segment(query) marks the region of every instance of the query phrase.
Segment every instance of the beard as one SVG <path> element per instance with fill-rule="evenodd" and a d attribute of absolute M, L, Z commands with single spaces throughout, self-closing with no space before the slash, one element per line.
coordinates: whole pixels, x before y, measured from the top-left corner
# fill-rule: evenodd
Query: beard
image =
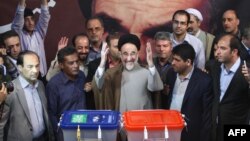
<path fill-rule="evenodd" d="M 92 44 L 95 44 L 99 42 L 99 41 L 98 37 L 91 37 L 90 40 Z"/>
<path fill-rule="evenodd" d="M 87 58 L 87 54 L 79 54 L 79 58 L 81 61 L 85 61 Z"/>
<path fill-rule="evenodd" d="M 124 62 L 125 69 L 129 71 L 131 71 L 135 66 L 138 62 L 138 56 L 136 59 Z"/>

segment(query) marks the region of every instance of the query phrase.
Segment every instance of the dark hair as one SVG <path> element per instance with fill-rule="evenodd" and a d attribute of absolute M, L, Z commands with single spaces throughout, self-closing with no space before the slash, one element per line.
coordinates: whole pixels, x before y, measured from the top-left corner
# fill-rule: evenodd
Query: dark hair
<path fill-rule="evenodd" d="M 34 52 L 29 50 L 25 50 L 25 51 L 20 52 L 19 56 L 18 54 L 17 63 L 15 64 L 23 66 L 24 60 L 24 56 L 27 55 L 33 55 L 37 56 L 38 60 L 40 60 L 39 55 L 38 57 L 37 53 Z"/>
<path fill-rule="evenodd" d="M 18 37 L 19 39 L 19 36 L 16 31 L 12 30 L 10 30 L 8 31 L 3 33 L 2 36 L 2 41 L 4 46 L 6 46 L 4 42 L 5 40 L 11 37 Z"/>
<path fill-rule="evenodd" d="M 224 33 L 223 35 L 222 33 L 218 39 L 218 43 L 223 37 L 229 36 L 227 37 L 230 37 L 230 41 L 229 45 L 231 50 L 236 49 L 238 50 L 238 55 L 240 55 L 241 42 L 238 37 L 232 34 L 228 33 Z"/>
<path fill-rule="evenodd" d="M 69 55 L 76 54 L 74 53 L 78 54 L 77 53 L 76 49 L 72 46 L 67 46 L 67 47 L 60 49 L 57 55 L 57 59 L 59 63 L 63 63 L 64 61 L 64 57 Z"/>
<path fill-rule="evenodd" d="M 77 38 L 80 37 L 86 37 L 89 41 L 89 39 L 86 33 L 82 32 L 84 33 L 80 33 L 73 36 L 72 40 L 72 44 L 75 48 L 76 44 L 77 43 L 75 43 Z"/>
<path fill-rule="evenodd" d="M 88 23 L 90 20 L 98 20 L 101 24 L 101 25 L 104 29 L 104 22 L 102 18 L 98 16 L 94 16 L 92 17 L 87 20 L 85 26 L 86 24 L 86 28 Z"/>
<path fill-rule="evenodd" d="M 235 15 L 237 19 L 239 19 L 239 15 L 237 11 L 233 9 L 226 9 L 223 13 L 224 16 L 224 13 L 228 11 L 232 11 Z"/>
<path fill-rule="evenodd" d="M 187 25 L 190 21 L 190 14 L 184 10 L 178 10 L 173 14 L 172 18 L 172 22 L 173 21 L 176 15 L 185 15 L 187 18 Z"/>
<path fill-rule="evenodd" d="M 119 32 L 110 32 L 106 38 L 106 41 L 109 47 L 111 45 L 110 41 L 114 39 L 119 39 L 121 35 Z"/>
<path fill-rule="evenodd" d="M 34 16 L 34 14 L 32 10 L 33 9 L 27 8 L 25 8 L 24 13 L 24 18 L 28 16 Z"/>
<path fill-rule="evenodd" d="M 196 54 L 194 48 L 192 47 L 193 46 L 187 43 L 183 43 L 181 44 L 180 44 L 174 47 L 172 51 L 173 55 L 177 55 L 181 57 L 184 61 L 188 61 L 186 60 L 190 59 L 192 64 L 193 64 L 195 57 Z"/>
<path fill-rule="evenodd" d="M 243 37 L 247 39 L 250 39 L 250 24 L 248 25 L 243 29 L 242 36 Z"/>

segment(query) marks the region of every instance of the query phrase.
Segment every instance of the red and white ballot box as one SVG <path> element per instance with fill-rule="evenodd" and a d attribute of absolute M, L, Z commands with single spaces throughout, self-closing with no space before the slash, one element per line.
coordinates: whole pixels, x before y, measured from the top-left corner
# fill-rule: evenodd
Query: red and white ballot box
<path fill-rule="evenodd" d="M 119 129 L 120 121 L 120 113 L 115 111 L 105 110 L 79 110 L 75 111 L 65 111 L 60 122 L 60 126 L 63 132 L 64 141 L 98 141 L 116 141 L 118 129 Z"/>
<path fill-rule="evenodd" d="M 180 141 L 181 133 L 182 129 L 184 128 L 185 122 L 180 112 L 173 110 L 136 110 L 134 111 L 128 111 L 123 113 L 123 117 L 125 128 L 127 135 L 128 141 L 166 141 L 164 140 L 171 141 Z"/>

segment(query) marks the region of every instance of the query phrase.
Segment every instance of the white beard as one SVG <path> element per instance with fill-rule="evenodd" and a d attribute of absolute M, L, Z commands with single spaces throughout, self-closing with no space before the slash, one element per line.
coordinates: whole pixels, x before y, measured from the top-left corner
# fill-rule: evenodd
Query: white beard
<path fill-rule="evenodd" d="M 138 60 L 138 56 L 137 59 L 133 62 L 129 62 L 125 63 L 125 67 L 128 71 L 132 70 L 135 66 L 136 63 L 137 65 Z"/>
<path fill-rule="evenodd" d="M 128 62 L 125 64 L 125 68 L 130 71 L 131 70 L 134 68 L 135 64 L 134 62 Z"/>

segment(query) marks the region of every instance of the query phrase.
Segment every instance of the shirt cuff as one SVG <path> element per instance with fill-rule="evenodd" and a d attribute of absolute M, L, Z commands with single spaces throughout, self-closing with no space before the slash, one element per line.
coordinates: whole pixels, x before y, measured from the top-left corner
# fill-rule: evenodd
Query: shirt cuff
<path fill-rule="evenodd" d="M 104 68 L 100 67 L 98 67 L 96 72 L 96 76 L 97 78 L 101 78 L 102 77 L 104 72 Z"/>
<path fill-rule="evenodd" d="M 153 67 L 149 67 L 150 74 L 154 76 L 155 74 L 156 69 L 154 65 Z"/>
<path fill-rule="evenodd" d="M 18 9 L 17 7 L 18 11 L 24 12 L 25 8 L 25 6 L 19 5 L 18 4 Z"/>
<path fill-rule="evenodd" d="M 49 9 L 47 5 L 41 5 L 41 10 L 48 11 L 48 9 Z"/>

